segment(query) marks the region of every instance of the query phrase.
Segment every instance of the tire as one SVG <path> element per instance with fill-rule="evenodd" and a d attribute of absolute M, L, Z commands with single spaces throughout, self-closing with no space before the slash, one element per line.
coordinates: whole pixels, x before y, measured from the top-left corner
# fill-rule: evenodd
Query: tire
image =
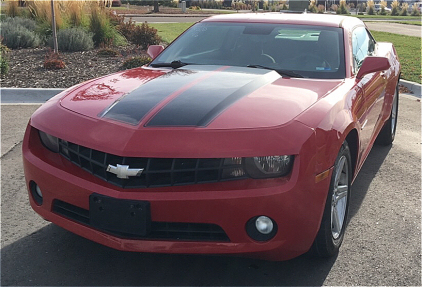
<path fill-rule="evenodd" d="M 399 101 L 399 89 L 397 84 L 395 93 L 393 99 L 393 103 L 389 118 L 385 123 L 378 136 L 377 135 L 376 144 L 387 146 L 392 144 L 394 140 L 397 126 L 398 107 Z"/>
<path fill-rule="evenodd" d="M 320 257 L 330 257 L 337 254 L 342 243 L 348 219 L 348 213 L 351 189 L 352 171 L 350 151 L 346 140 L 341 147 L 338 155 L 335 161 L 328 194 L 322 219 L 320 228 L 311 249 L 312 253 Z"/>

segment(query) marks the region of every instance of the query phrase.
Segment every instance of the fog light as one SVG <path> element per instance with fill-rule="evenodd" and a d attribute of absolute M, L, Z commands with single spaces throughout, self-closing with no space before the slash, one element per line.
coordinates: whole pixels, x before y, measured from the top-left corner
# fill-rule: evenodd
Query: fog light
<path fill-rule="evenodd" d="M 276 222 L 272 219 L 270 217 L 261 215 L 262 216 L 257 216 L 250 219 L 246 224 L 246 231 L 249 236 L 253 239 L 257 241 L 268 241 L 272 239 L 277 233 L 278 229 Z"/>
<path fill-rule="evenodd" d="M 43 197 L 42 192 L 38 185 L 36 185 L 35 189 L 38 196 L 42 198 Z"/>
<path fill-rule="evenodd" d="M 258 231 L 263 234 L 268 234 L 272 232 L 274 225 L 271 219 L 265 216 L 261 216 L 256 219 L 255 225 Z"/>
<path fill-rule="evenodd" d="M 43 196 L 42 192 L 40 188 L 34 181 L 30 181 L 29 187 L 30 191 L 30 193 L 35 203 L 40 206 L 41 205 L 43 204 Z"/>

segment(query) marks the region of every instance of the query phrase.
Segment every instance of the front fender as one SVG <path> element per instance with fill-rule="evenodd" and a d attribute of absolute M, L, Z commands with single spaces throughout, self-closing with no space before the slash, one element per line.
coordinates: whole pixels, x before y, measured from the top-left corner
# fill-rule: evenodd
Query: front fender
<path fill-rule="evenodd" d="M 342 144 L 345 140 L 348 134 L 354 129 L 359 131 L 357 120 L 359 114 L 355 114 L 356 110 L 360 110 L 355 107 L 360 104 L 360 100 L 357 96 L 357 90 L 354 86 L 356 82 L 352 79 L 346 79 L 343 85 L 320 100 L 305 113 L 298 117 L 297 120 L 310 127 L 314 128 L 316 133 L 316 174 L 322 172 L 332 167 Z"/>

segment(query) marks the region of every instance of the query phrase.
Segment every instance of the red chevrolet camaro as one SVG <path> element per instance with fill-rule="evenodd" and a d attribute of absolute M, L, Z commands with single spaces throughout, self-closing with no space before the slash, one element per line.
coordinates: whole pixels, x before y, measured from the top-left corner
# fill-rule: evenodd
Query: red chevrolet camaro
<path fill-rule="evenodd" d="M 24 169 L 31 207 L 45 219 L 81 236 L 119 250 L 143 252 L 206 254 L 229 254 L 276 260 L 290 259 L 311 250 L 321 256 L 334 256 L 342 243 L 348 219 L 351 185 L 375 142 L 387 145 L 393 143 L 397 120 L 400 65 L 392 43 L 377 43 L 361 21 L 355 18 L 332 15 L 288 14 L 269 13 L 227 15 L 211 17 L 195 24 L 164 50 L 162 46 L 150 46 L 149 53 L 154 59 L 149 65 L 91 80 L 71 88 L 52 98 L 34 113 L 28 125 L 23 144 Z"/>

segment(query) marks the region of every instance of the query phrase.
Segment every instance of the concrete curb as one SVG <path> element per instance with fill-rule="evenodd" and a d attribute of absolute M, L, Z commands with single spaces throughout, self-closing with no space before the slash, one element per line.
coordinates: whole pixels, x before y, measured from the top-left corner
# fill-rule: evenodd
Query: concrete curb
<path fill-rule="evenodd" d="M 2 104 L 15 103 L 43 103 L 47 101 L 47 100 L 61 92 L 66 89 L 54 88 L 0 88 L 0 98 Z M 400 80 L 400 84 L 404 86 L 414 94 L 407 94 L 407 95 L 416 97 L 421 98 L 422 85 L 420 84 L 404 80 Z"/>
<path fill-rule="evenodd" d="M 408 90 L 412 92 L 415 97 L 421 98 L 422 90 L 422 85 L 414 82 L 406 81 L 408 80 L 402 80 L 401 78 L 400 83 L 400 84 L 407 88 Z"/>
<path fill-rule="evenodd" d="M 59 93 L 65 89 L 58 89 L 56 88 L 52 89 L 34 88 L 0 88 L 0 95 L 1 103 L 43 103 L 52 97 Z"/>

